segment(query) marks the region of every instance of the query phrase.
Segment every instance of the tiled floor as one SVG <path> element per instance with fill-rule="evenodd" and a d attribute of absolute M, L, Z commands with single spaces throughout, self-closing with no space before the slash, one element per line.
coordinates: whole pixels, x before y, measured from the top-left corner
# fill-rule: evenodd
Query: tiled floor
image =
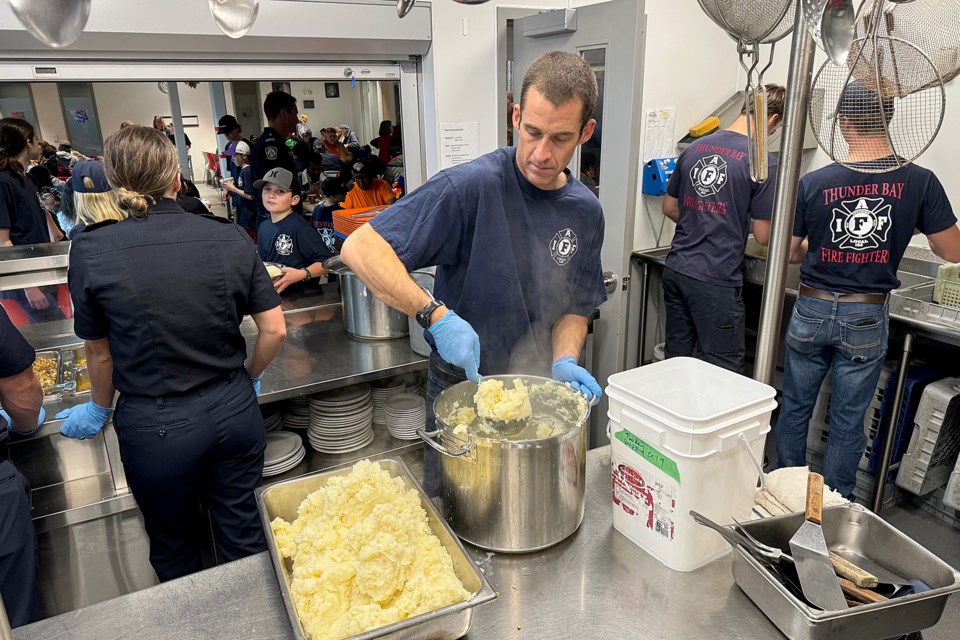
<path fill-rule="evenodd" d="M 938 519 L 917 506 L 908 502 L 884 510 L 882 514 L 884 519 L 952 566 L 956 570 L 960 570 L 960 530 Z M 954 595 L 948 601 L 942 618 L 936 626 L 923 632 L 924 640 L 954 640 L 960 636 L 960 595 Z"/>

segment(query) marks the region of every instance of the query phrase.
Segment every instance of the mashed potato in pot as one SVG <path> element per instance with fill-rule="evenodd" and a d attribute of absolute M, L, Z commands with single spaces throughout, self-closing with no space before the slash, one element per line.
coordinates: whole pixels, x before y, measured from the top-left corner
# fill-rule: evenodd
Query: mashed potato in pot
<path fill-rule="evenodd" d="M 479 383 L 474 399 L 477 414 L 481 419 L 493 421 L 513 421 L 527 419 L 532 413 L 532 407 L 529 396 L 528 389 L 519 378 L 514 380 L 514 388 L 505 390 L 502 379 L 486 379 Z"/>
<path fill-rule="evenodd" d="M 299 506 L 297 518 L 291 523 L 276 517 L 271 525 L 280 553 L 294 562 L 290 591 L 304 630 L 311 640 L 341 639 L 466 600 L 472 596 L 455 575 L 450 555 L 431 531 L 417 490 L 407 488 L 401 478 L 394 478 L 377 463 L 364 460 L 356 464 L 350 474 L 331 478 L 326 486 L 310 494 Z"/>

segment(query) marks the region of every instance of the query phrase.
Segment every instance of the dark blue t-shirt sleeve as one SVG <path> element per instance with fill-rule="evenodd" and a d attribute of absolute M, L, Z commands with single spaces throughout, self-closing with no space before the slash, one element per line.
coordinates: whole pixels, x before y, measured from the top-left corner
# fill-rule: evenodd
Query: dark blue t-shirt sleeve
<path fill-rule="evenodd" d="M 778 166 L 776 159 L 771 156 L 769 163 L 768 178 L 762 183 L 754 185 L 750 208 L 750 214 L 752 219 L 763 220 L 771 219 Z"/>
<path fill-rule="evenodd" d="M 11 191 L 10 185 L 7 180 L 3 180 L 0 184 L 0 228 L 4 228 L 8 229 L 12 228 L 15 212 L 15 200 L 14 195 Z"/>
<path fill-rule="evenodd" d="M 375 231 L 390 244 L 405 267 L 410 271 L 427 266 L 453 265 L 458 262 L 459 247 L 470 224 L 453 184 L 446 173 L 442 172 L 380 214 L 370 222 Z"/>
<path fill-rule="evenodd" d="M 957 220 L 945 191 L 938 178 L 931 173 L 929 182 L 925 191 L 921 205 L 920 215 L 918 216 L 917 227 L 923 234 L 930 235 L 941 232 L 956 224 Z"/>
<path fill-rule="evenodd" d="M 331 254 L 321 235 L 307 222 L 303 220 L 303 224 L 298 224 L 296 243 L 299 251 L 308 264 L 325 261 Z"/>
<path fill-rule="evenodd" d="M 240 273 L 249 273 L 250 283 L 246 307 L 244 311 L 244 315 L 251 315 L 272 309 L 281 304 L 281 298 L 276 291 L 263 263 L 247 238 L 246 233 L 238 226 L 237 230 L 245 240 L 242 244 L 243 249 L 238 256 Z"/>
<path fill-rule="evenodd" d="M 98 340 L 108 337 L 108 320 L 100 305 L 93 295 L 89 280 L 89 268 L 83 234 L 75 239 L 72 244 L 69 259 L 68 282 L 74 309 L 73 325 L 75 334 L 83 340 Z"/>
<path fill-rule="evenodd" d="M 806 181 L 801 178 L 798 187 L 793 234 L 794 237 L 804 238 L 808 236 L 807 219 L 807 210 Z"/>
<path fill-rule="evenodd" d="M 682 162 L 685 154 L 683 152 L 677 160 L 674 171 L 669 178 L 666 190 L 668 195 L 674 198 L 679 198 Z"/>
<path fill-rule="evenodd" d="M 6 378 L 19 374 L 31 366 L 35 358 L 35 351 L 23 337 L 10 320 L 4 309 L 0 306 L 0 378 Z"/>
<path fill-rule="evenodd" d="M 253 186 L 253 182 L 252 169 L 250 165 L 246 165 L 240 172 L 241 177 L 240 179 L 243 183 L 243 189 L 244 193 L 251 196 L 255 195 L 256 191 Z"/>
<path fill-rule="evenodd" d="M 577 277 L 577 285 L 574 291 L 574 297 L 564 313 L 582 316 L 588 316 L 608 299 L 604 288 L 600 255 L 604 233 L 603 219 L 602 218 L 591 246 L 589 257 Z"/>

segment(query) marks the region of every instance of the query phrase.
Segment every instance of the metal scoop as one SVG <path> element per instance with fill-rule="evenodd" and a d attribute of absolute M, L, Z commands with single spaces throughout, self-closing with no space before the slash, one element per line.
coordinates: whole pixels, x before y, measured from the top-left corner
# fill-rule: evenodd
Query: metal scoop
<path fill-rule="evenodd" d="M 853 43 L 855 19 L 855 11 L 852 0 L 828 0 L 823 13 L 821 26 L 824 48 L 830 59 L 834 64 L 841 66 L 845 65 Z"/>

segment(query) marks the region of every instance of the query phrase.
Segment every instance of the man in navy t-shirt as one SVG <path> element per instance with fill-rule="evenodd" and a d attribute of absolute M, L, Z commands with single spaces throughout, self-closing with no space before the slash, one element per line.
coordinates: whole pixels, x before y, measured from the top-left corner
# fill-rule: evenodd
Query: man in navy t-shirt
<path fill-rule="evenodd" d="M 692 356 L 698 344 L 705 361 L 739 373 L 744 366 L 744 307 L 742 299 L 742 265 L 747 238 L 752 226 L 755 239 L 765 246 L 768 242 L 777 162 L 773 155 L 768 153 L 769 175 L 763 183 L 756 183 L 751 180 L 748 156 L 747 117 L 745 109 L 730 127 L 693 142 L 681 155 L 668 184 L 662 207 L 664 215 L 678 223 L 663 276 L 666 313 L 665 357 Z M 767 132 L 771 133 L 781 126 L 785 92 L 781 85 L 766 85 L 768 100 Z"/>
<path fill-rule="evenodd" d="M 263 207 L 270 213 L 270 218 L 262 222 L 258 228 L 257 248 L 260 258 L 265 262 L 272 262 L 284 265 L 281 277 L 273 283 L 280 294 L 290 286 L 302 282 L 308 282 L 325 274 L 323 263 L 331 254 L 321 236 L 315 232 L 308 222 L 293 212 L 293 208 L 299 201 L 299 197 L 293 194 L 292 189 L 294 180 L 293 173 L 283 168 L 269 170 L 262 179 L 254 182 L 254 188 L 262 190 Z"/>
<path fill-rule="evenodd" d="M 808 425 L 821 384 L 830 369 L 833 375 L 829 433 L 824 462 L 825 483 L 849 499 L 852 495 L 858 466 L 866 444 L 863 421 L 882 369 L 888 338 L 887 294 L 900 285 L 896 270 L 913 234 L 924 232 L 934 253 L 949 261 L 960 261 L 960 229 L 942 185 L 931 171 L 911 163 L 889 171 L 903 162 L 889 149 L 885 131 L 894 113 L 893 99 L 879 100 L 876 93 L 858 83 L 848 87 L 838 108 L 839 127 L 849 151 L 843 165 L 835 163 L 804 176 L 800 181 L 791 253 L 794 263 L 802 260 L 800 293 L 787 330 L 783 401 L 776 429 L 778 466 L 806 466 L 806 444 Z"/>

